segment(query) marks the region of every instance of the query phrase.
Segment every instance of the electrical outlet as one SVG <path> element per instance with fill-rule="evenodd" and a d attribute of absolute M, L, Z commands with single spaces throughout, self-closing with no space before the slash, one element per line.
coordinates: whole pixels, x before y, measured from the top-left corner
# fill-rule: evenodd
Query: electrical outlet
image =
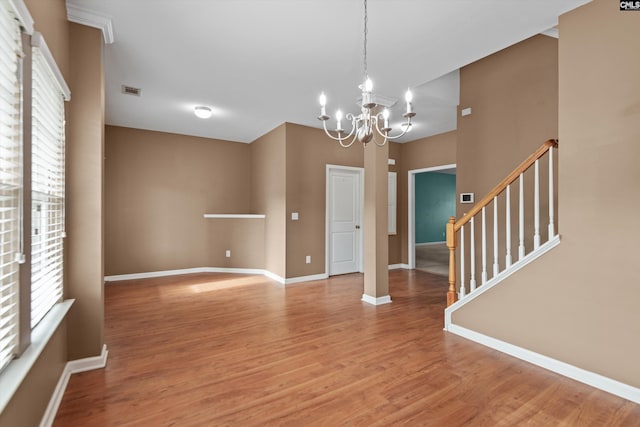
<path fill-rule="evenodd" d="M 228 258 L 231 257 L 231 252 L 230 250 L 226 250 L 226 254 L 224 255 Z"/>
<path fill-rule="evenodd" d="M 310 264 L 311 262 L 311 257 L 312 256 L 308 255 L 306 257 L 306 264 Z"/>

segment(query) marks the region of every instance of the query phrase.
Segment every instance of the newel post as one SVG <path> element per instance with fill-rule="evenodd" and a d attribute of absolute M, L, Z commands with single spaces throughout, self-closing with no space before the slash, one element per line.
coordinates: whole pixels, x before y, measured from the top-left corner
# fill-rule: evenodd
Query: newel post
<path fill-rule="evenodd" d="M 455 260 L 456 241 L 454 228 L 455 222 L 455 217 L 451 216 L 446 226 L 446 244 L 450 251 L 449 266 L 449 288 L 447 294 L 447 307 L 451 305 L 457 301 L 456 284 L 455 269 L 456 271 Z"/>

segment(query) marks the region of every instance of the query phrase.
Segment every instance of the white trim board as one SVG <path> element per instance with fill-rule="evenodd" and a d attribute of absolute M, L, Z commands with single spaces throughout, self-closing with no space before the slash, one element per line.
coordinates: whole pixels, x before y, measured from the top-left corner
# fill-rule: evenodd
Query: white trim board
<path fill-rule="evenodd" d="M 212 219 L 216 218 L 221 219 L 262 219 L 266 218 L 266 214 L 206 214 L 206 213 L 202 216 L 207 219 Z"/>
<path fill-rule="evenodd" d="M 170 270 L 128 274 L 105 276 L 104 278 L 105 282 L 110 282 L 160 277 L 189 274 L 206 273 L 225 273 L 248 274 L 264 275 L 274 280 L 284 283 L 284 279 L 278 276 L 261 269 L 229 268 L 203 267 L 197 267 L 193 268 Z"/>
<path fill-rule="evenodd" d="M 560 235 L 556 235 L 552 239 L 547 241 L 538 248 L 528 254 L 522 259 L 512 264 L 511 267 L 501 272 L 496 276 L 487 281 L 486 283 L 445 309 L 445 330 L 447 329 L 449 324 L 451 324 L 451 314 L 458 309 L 470 302 L 498 284 L 502 281 L 555 247 L 560 244 Z"/>
<path fill-rule="evenodd" d="M 102 32 L 105 44 L 111 44 L 115 42 L 112 19 L 96 12 L 71 3 L 72 2 L 66 1 L 67 18 L 69 21 L 101 30 Z"/>
<path fill-rule="evenodd" d="M 13 360 L 5 367 L 0 376 L 0 406 L 0 413 L 2 413 L 12 397 L 23 382 L 29 372 L 32 368 L 66 316 L 75 300 L 70 299 L 54 305 L 52 308 L 32 331 L 31 339 L 31 343 L 20 357 Z"/>
<path fill-rule="evenodd" d="M 9 0 L 9 4 L 13 9 L 25 31 L 27 35 L 32 35 L 34 31 L 34 21 L 30 13 L 23 0 Z"/>
<path fill-rule="evenodd" d="M 580 382 L 631 401 L 640 404 L 640 389 L 620 382 L 593 372 L 585 370 L 569 364 L 514 345 L 482 334 L 451 323 L 448 327 L 448 331 L 457 335 L 507 354 L 530 363 Z"/>
<path fill-rule="evenodd" d="M 40 427 L 48 427 L 52 425 L 58 410 L 71 375 L 77 373 L 83 372 L 91 370 L 105 368 L 107 361 L 108 353 L 106 344 L 104 344 L 100 355 L 71 361 L 67 362 L 51 397 L 40 424 Z"/>
<path fill-rule="evenodd" d="M 420 243 L 415 243 L 415 247 L 425 246 L 438 245 L 442 244 L 446 244 L 446 241 L 440 241 L 436 242 L 432 242 Z"/>
<path fill-rule="evenodd" d="M 376 297 L 370 296 L 366 294 L 362 294 L 362 301 L 376 306 L 379 305 L 387 304 L 392 302 L 391 297 L 388 295 L 380 297 Z"/>
<path fill-rule="evenodd" d="M 179 275 L 203 273 L 222 273 L 262 275 L 279 283 L 284 285 L 312 281 L 326 279 L 329 277 L 326 273 L 288 278 L 284 278 L 267 270 L 261 269 L 235 268 L 200 267 L 181 269 L 128 274 L 105 276 L 104 281 L 108 283 L 111 282 L 131 280 L 170 276 L 175 275 Z"/>
<path fill-rule="evenodd" d="M 70 89 L 65 80 L 63 75 L 58 66 L 42 34 L 36 31 L 33 35 L 31 41 L 31 46 L 39 49 L 57 82 L 60 90 L 64 97 L 64 101 L 70 101 L 71 95 Z"/>
<path fill-rule="evenodd" d="M 312 281 L 327 279 L 329 276 L 325 273 L 321 273 L 323 274 L 310 275 L 306 276 L 302 276 L 284 279 L 284 285 Z"/>
<path fill-rule="evenodd" d="M 171 270 L 147 272 L 105 276 L 104 280 L 107 284 L 112 282 L 132 280 L 179 275 L 203 273 L 221 273 L 244 274 L 262 275 L 279 283 L 285 285 L 311 281 L 329 279 L 328 273 L 322 273 L 313 275 L 284 278 L 267 270 L 261 269 L 235 268 L 201 267 L 192 268 Z M 409 269 L 408 264 L 389 264 L 389 270 L 400 269 Z"/>

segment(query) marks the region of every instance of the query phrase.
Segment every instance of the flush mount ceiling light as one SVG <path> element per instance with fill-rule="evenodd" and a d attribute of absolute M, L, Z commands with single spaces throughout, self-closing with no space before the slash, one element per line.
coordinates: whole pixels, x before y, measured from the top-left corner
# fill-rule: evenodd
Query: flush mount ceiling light
<path fill-rule="evenodd" d="M 361 114 L 357 115 L 349 113 L 344 117 L 351 122 L 351 131 L 347 134 L 342 127 L 343 114 L 339 109 L 336 113 L 336 129 L 332 131 L 327 130 L 327 121 L 331 118 L 326 113 L 326 106 L 327 98 L 323 92 L 320 96 L 321 113 L 318 119 L 322 121 L 324 130 L 329 137 L 339 142 L 342 147 L 349 147 L 357 140 L 365 145 L 372 140 L 379 146 L 384 146 L 388 140 L 400 138 L 411 129 L 411 120 L 415 115 L 412 109 L 412 93 L 408 90 L 405 95 L 406 105 L 406 112 L 402 115 L 406 120 L 400 134 L 393 136 L 388 135 L 393 130 L 389 125 L 390 111 L 386 108 L 377 114 L 373 111 L 379 105 L 374 101 L 373 86 L 367 70 L 367 43 L 368 27 L 367 0 L 364 0 L 364 47 L 363 52 L 364 74 L 364 82 L 359 87 L 362 92 Z M 378 142 L 376 134 L 383 140 Z M 351 141 L 345 142 L 352 137 Z"/>
<path fill-rule="evenodd" d="M 211 108 L 204 106 L 196 106 L 194 109 L 194 114 L 199 118 L 203 119 L 207 119 L 211 117 L 212 116 L 212 112 Z"/>

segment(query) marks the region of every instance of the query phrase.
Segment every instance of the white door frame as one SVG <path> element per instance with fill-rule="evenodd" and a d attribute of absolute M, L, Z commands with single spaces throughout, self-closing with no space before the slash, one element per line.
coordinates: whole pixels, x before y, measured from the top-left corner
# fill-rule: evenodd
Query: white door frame
<path fill-rule="evenodd" d="M 329 248 L 330 242 L 330 205 L 331 201 L 330 184 L 330 171 L 345 171 L 358 172 L 359 178 L 359 189 L 360 197 L 359 206 L 360 204 L 359 215 L 360 229 L 358 235 L 358 264 L 359 272 L 364 272 L 363 257 L 364 244 L 363 240 L 364 232 L 364 168 L 338 165 L 326 164 L 326 180 L 325 227 L 325 273 L 328 277 L 330 273 L 330 252 Z"/>
<path fill-rule="evenodd" d="M 412 170 L 408 171 L 408 253 L 409 269 L 415 269 L 415 189 L 415 175 L 420 173 L 429 172 L 435 172 L 440 170 L 456 168 L 456 164 L 447 164 L 449 165 L 444 165 L 426 168 Z"/>

